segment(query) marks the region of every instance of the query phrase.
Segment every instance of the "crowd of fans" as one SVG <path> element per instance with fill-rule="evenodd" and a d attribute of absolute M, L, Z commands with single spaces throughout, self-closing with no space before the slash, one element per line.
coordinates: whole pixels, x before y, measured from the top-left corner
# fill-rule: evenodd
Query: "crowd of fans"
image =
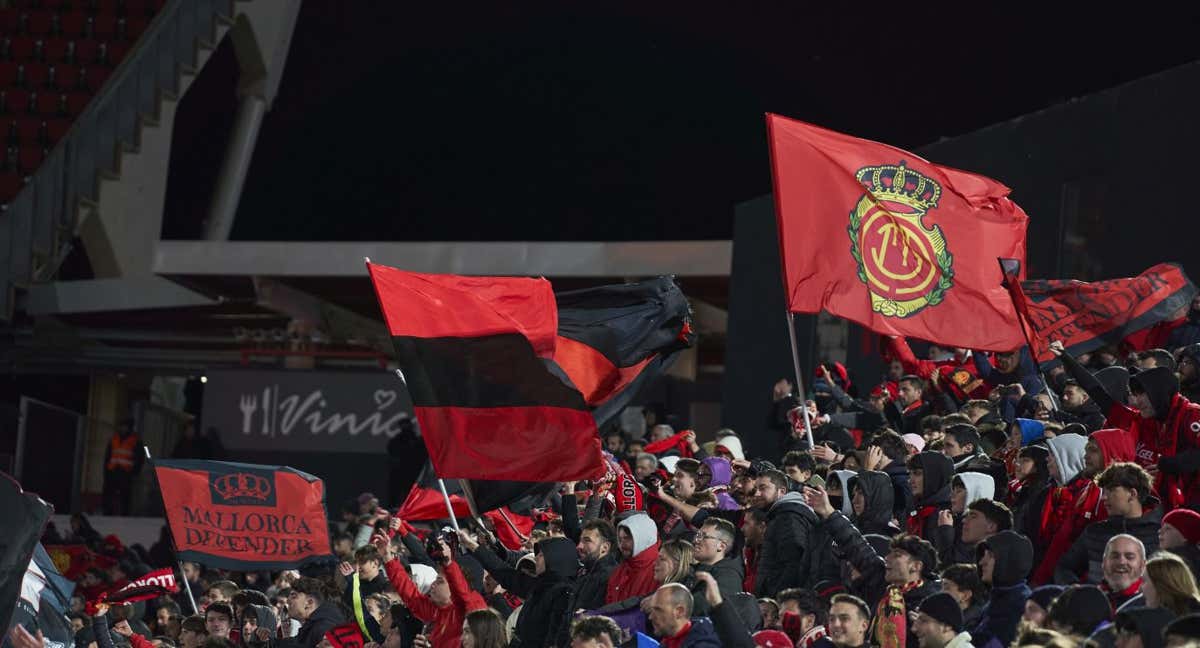
<path fill-rule="evenodd" d="M 1042 373 L 1025 350 L 995 354 L 933 346 L 919 360 L 902 337 L 883 339 L 888 373 L 862 392 L 837 362 L 819 366 L 806 396 L 782 379 L 764 409 L 764 424 L 780 442 L 776 457 L 747 457 L 742 437 L 727 429 L 702 446 L 694 434 L 652 419 L 646 439 L 606 431 L 607 474 L 594 482 L 567 483 L 547 500 L 508 512 L 538 520 L 530 534 L 465 519 L 462 531 L 397 518 L 364 493 L 332 528 L 337 565 L 277 573 L 231 573 L 186 562 L 181 572 L 196 600 L 186 594 L 85 614 L 84 601 L 173 559 L 166 539 L 148 550 L 100 537 L 78 516 L 66 541 L 84 543 L 116 560 L 81 577 L 73 611 L 79 648 L 341 648 L 362 643 L 389 648 L 601 647 L 631 644 L 640 632 L 668 647 L 802 647 L 1199 646 L 1200 422 L 1200 316 L 1170 334 L 1188 344 L 1129 354 L 1106 348 L 1076 359 L 1053 344 L 1059 366 Z M 802 408 L 807 408 L 816 445 L 809 447 Z"/>

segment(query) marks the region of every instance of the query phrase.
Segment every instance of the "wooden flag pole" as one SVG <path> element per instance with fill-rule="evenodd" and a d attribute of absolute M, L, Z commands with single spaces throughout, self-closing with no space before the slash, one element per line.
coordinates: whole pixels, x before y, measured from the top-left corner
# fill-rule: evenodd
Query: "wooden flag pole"
<path fill-rule="evenodd" d="M 815 447 L 810 419 L 810 414 L 808 409 L 798 352 L 793 313 L 788 310 L 787 315 L 788 329 L 796 381 L 796 387 L 803 415 L 804 425 L 810 452 Z"/>

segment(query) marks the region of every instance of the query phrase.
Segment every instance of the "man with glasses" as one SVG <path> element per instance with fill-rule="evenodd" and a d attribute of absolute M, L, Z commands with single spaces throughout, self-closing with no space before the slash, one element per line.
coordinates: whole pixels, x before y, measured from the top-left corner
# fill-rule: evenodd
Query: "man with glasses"
<path fill-rule="evenodd" d="M 737 530 L 729 521 L 718 518 L 709 518 L 703 524 L 694 537 L 694 557 L 697 561 L 695 572 L 709 572 L 716 581 L 722 597 L 729 598 L 741 591 L 745 575 L 743 561 L 734 550 Z"/>

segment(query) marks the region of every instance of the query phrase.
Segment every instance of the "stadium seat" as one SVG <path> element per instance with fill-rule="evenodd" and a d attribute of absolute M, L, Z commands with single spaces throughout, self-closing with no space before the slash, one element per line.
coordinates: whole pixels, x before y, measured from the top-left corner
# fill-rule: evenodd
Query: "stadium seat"
<path fill-rule="evenodd" d="M 60 15 L 59 21 L 61 33 L 66 37 L 75 38 L 81 37 L 85 35 L 88 21 L 87 16 L 83 11 L 70 11 Z"/>
<path fill-rule="evenodd" d="M 69 62 L 70 50 L 70 41 L 62 38 L 50 38 L 43 41 L 42 52 L 42 57 L 45 62 L 52 65 L 58 63 Z"/>
<path fill-rule="evenodd" d="M 21 88 L 10 87 L 2 91 L 4 95 L 4 99 L 3 103 L 4 111 L 10 114 L 22 114 L 30 112 L 31 102 L 31 95 L 29 91 Z"/>
<path fill-rule="evenodd" d="M 8 61 L 0 61 L 0 87 L 7 87 L 16 84 L 18 76 L 18 64 Z"/>
<path fill-rule="evenodd" d="M 40 166 L 44 158 L 44 150 L 40 144 L 32 144 L 19 146 L 18 152 L 17 165 L 20 172 L 30 175 Z"/>
<path fill-rule="evenodd" d="M 20 20 L 20 16 L 17 10 L 8 8 L 0 8 L 0 33 L 5 35 L 16 34 L 19 28 Z"/>
<path fill-rule="evenodd" d="M 51 116 L 61 114 L 63 109 L 63 96 L 58 92 L 51 90 L 35 93 L 33 101 L 36 113 L 46 116 Z"/>
<path fill-rule="evenodd" d="M 54 13 L 50 11 L 30 11 L 25 13 L 25 29 L 26 33 L 34 36 L 41 37 L 48 36 L 52 34 L 54 30 Z"/>
<path fill-rule="evenodd" d="M 85 69 L 82 75 L 84 84 L 87 89 L 93 92 L 98 91 L 106 81 L 111 72 L 111 68 L 99 65 L 95 65 Z"/>
<path fill-rule="evenodd" d="M 22 65 L 18 74 L 24 86 L 32 90 L 36 91 L 41 87 L 49 85 L 49 66 L 43 63 L 33 62 L 27 62 Z"/>
<path fill-rule="evenodd" d="M 79 39 L 74 42 L 74 61 L 77 65 L 86 66 L 98 62 L 100 42 L 93 39 Z"/>
<path fill-rule="evenodd" d="M 145 15 L 129 15 L 124 20 L 124 28 L 122 34 L 123 39 L 129 42 L 136 42 L 148 26 L 149 20 Z"/>
<path fill-rule="evenodd" d="M 87 105 L 91 98 L 91 93 L 75 91 L 67 94 L 65 100 L 65 111 L 68 115 L 75 116 L 79 115 Z"/>
<path fill-rule="evenodd" d="M 71 120 L 66 118 L 50 118 L 45 120 L 45 139 L 47 146 L 52 147 L 64 136 L 71 126 Z"/>
<path fill-rule="evenodd" d="M 22 176 L 14 171 L 5 171 L 0 173 L 0 204 L 6 204 L 12 200 L 20 191 L 24 184 Z"/>
<path fill-rule="evenodd" d="M 53 83 L 53 87 L 63 91 L 67 91 L 77 89 L 80 85 L 80 72 L 78 67 L 67 63 L 61 63 L 52 67 L 51 72 Z"/>
<path fill-rule="evenodd" d="M 19 62 L 34 59 L 37 48 L 35 39 L 28 36 L 15 36 L 9 39 L 8 46 L 10 60 Z"/>
<path fill-rule="evenodd" d="M 115 67 L 123 61 L 130 48 L 128 43 L 117 41 L 107 43 L 107 50 L 106 61 L 108 65 Z"/>
<path fill-rule="evenodd" d="M 40 117 L 32 116 L 21 116 L 14 119 L 10 128 L 10 137 L 15 137 L 17 141 L 22 145 L 41 144 L 42 140 L 42 121 Z"/>
<path fill-rule="evenodd" d="M 116 15 L 100 13 L 92 17 L 90 23 L 90 37 L 102 40 L 110 40 L 115 36 L 116 22 Z"/>

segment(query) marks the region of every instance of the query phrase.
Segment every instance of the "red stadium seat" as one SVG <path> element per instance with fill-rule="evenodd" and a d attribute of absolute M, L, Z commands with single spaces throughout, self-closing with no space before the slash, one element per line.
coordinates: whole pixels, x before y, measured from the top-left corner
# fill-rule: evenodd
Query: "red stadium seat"
<path fill-rule="evenodd" d="M 113 15 L 117 14 L 119 10 L 119 5 L 118 0 L 92 0 L 93 7 L 96 13 Z"/>
<path fill-rule="evenodd" d="M 84 66 L 90 65 L 98 61 L 100 43 L 92 39 L 81 39 L 74 41 L 75 48 L 74 57 L 74 61 L 77 65 Z"/>
<path fill-rule="evenodd" d="M 41 115 L 50 116 L 61 114 L 63 107 L 63 96 L 58 92 L 51 90 L 34 93 L 34 108 L 37 113 Z"/>
<path fill-rule="evenodd" d="M 22 176 L 18 173 L 14 172 L 0 172 L 0 204 L 6 204 L 17 196 L 24 184 Z"/>
<path fill-rule="evenodd" d="M 59 20 L 60 30 L 63 35 L 70 38 L 77 38 L 85 35 L 87 24 L 87 15 L 82 11 L 69 11 L 60 15 Z"/>
<path fill-rule="evenodd" d="M 22 78 L 24 86 L 36 90 L 41 87 L 49 84 L 49 66 L 43 63 L 33 62 L 27 62 L 22 65 L 19 74 Z"/>
<path fill-rule="evenodd" d="M 116 41 L 107 43 L 107 54 L 106 61 L 110 66 L 115 67 L 123 61 L 130 48 L 128 43 Z"/>
<path fill-rule="evenodd" d="M 30 112 L 31 102 L 31 94 L 28 90 L 10 87 L 2 91 L 4 96 L 4 109 L 7 113 L 14 114 L 22 114 Z"/>
<path fill-rule="evenodd" d="M 148 26 L 149 20 L 145 15 L 128 15 L 124 21 L 124 30 L 122 35 L 124 39 L 129 42 L 136 42 L 144 32 Z"/>
<path fill-rule="evenodd" d="M 20 23 L 20 14 L 14 9 L 0 8 L 0 34 L 8 35 L 17 33 Z"/>
<path fill-rule="evenodd" d="M 47 36 L 53 33 L 54 27 L 54 13 L 50 11 L 30 11 L 25 14 L 25 27 L 26 33 L 36 36 Z"/>
<path fill-rule="evenodd" d="M 45 140 L 48 146 L 52 147 L 65 136 L 72 123 L 71 119 L 63 118 L 50 118 L 45 121 Z"/>
<path fill-rule="evenodd" d="M 16 84 L 18 72 L 18 64 L 7 61 L 0 61 L 0 87 L 7 87 Z"/>
<path fill-rule="evenodd" d="M 70 43 L 67 39 L 59 38 L 50 38 L 43 41 L 42 54 L 43 60 L 49 64 L 55 64 L 65 62 L 69 62 L 70 50 Z"/>
<path fill-rule="evenodd" d="M 23 61 L 33 59 L 37 48 L 36 42 L 32 37 L 24 36 L 15 36 L 9 39 L 9 59 L 15 61 Z"/>
<path fill-rule="evenodd" d="M 19 147 L 17 162 L 18 169 L 27 175 L 31 175 L 41 164 L 44 158 L 44 151 L 40 144 Z"/>
<path fill-rule="evenodd" d="M 65 101 L 65 109 L 66 113 L 72 116 L 78 116 L 86 107 L 91 98 L 91 93 L 75 91 L 67 93 Z"/>
<path fill-rule="evenodd" d="M 15 135 L 18 141 L 22 145 L 41 144 L 42 138 L 42 118 L 34 116 L 22 116 L 14 119 L 10 130 L 10 134 Z"/>
<path fill-rule="evenodd" d="M 81 80 L 79 67 L 66 63 L 62 63 L 52 67 L 53 84 L 55 88 L 65 91 L 77 89 Z"/>
<path fill-rule="evenodd" d="M 92 17 L 91 22 L 90 37 L 102 40 L 111 40 L 115 35 L 116 23 L 116 19 L 115 15 L 102 13 Z"/>
<path fill-rule="evenodd" d="M 99 65 L 87 68 L 83 73 L 84 86 L 91 91 L 96 92 L 103 86 L 111 72 L 111 68 Z"/>

